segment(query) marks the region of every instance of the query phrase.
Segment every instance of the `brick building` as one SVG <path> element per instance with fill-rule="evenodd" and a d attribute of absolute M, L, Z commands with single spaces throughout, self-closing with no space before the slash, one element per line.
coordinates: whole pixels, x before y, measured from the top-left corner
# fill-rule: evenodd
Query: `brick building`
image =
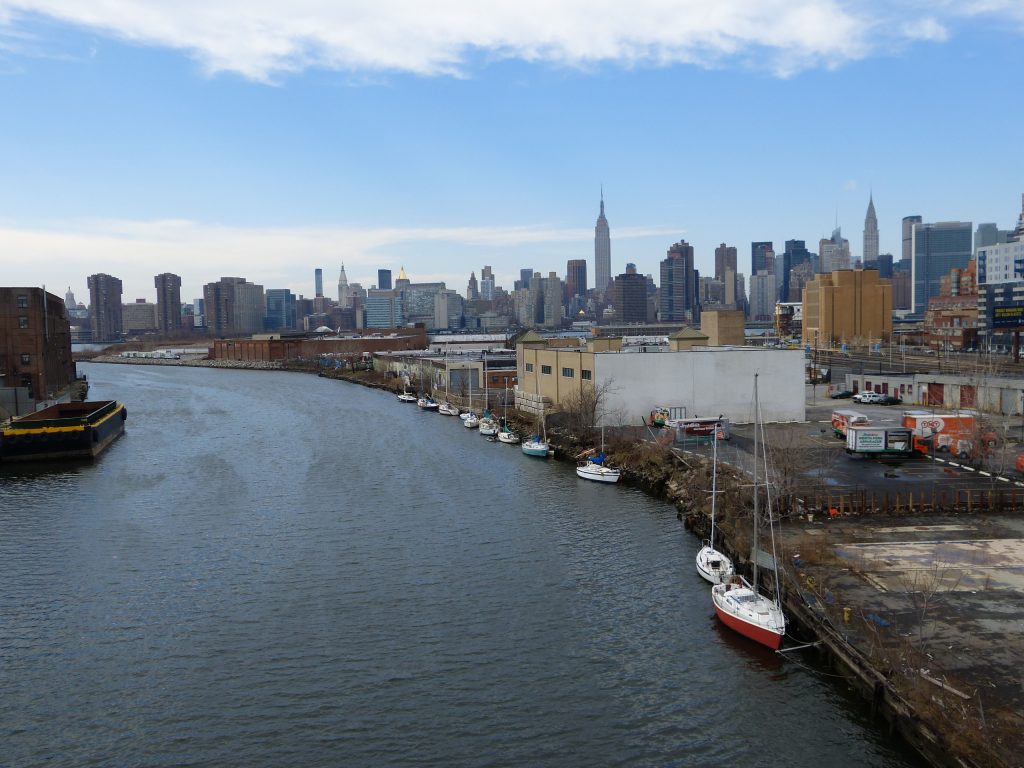
<path fill-rule="evenodd" d="M 37 402 L 56 399 L 65 394 L 69 385 L 75 378 L 75 366 L 72 360 L 70 327 L 63 299 L 38 288 L 0 287 L 0 416 L 19 415 L 35 411 Z"/>

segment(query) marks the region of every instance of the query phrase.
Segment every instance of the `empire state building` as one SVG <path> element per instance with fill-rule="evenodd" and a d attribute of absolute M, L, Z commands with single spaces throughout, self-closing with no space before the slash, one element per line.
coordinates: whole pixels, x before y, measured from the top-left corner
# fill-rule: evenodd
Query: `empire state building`
<path fill-rule="evenodd" d="M 595 232 L 595 290 L 602 293 L 606 291 L 611 278 L 610 257 L 610 232 L 608 222 L 605 216 L 603 196 L 602 190 L 600 205 L 600 213 L 596 223 Z"/>

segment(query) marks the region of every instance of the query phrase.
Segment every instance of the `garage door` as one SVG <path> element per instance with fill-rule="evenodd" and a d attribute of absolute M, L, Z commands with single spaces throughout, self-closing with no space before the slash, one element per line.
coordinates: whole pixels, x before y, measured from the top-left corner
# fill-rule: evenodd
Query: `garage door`
<path fill-rule="evenodd" d="M 944 405 L 944 385 L 941 383 L 928 383 L 928 400 L 927 405 L 940 407 Z"/>

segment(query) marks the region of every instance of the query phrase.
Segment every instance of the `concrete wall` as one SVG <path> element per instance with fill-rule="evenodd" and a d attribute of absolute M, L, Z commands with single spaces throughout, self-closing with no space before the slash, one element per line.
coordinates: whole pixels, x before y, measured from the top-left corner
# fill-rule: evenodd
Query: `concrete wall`
<path fill-rule="evenodd" d="M 682 352 L 595 354 L 595 386 L 608 389 L 605 399 L 606 424 L 639 424 L 655 406 L 685 406 L 689 417 L 722 415 L 736 423 L 753 422 L 753 399 L 754 373 L 759 373 L 759 398 L 764 419 L 770 422 L 805 420 L 804 355 L 802 350 L 724 347 L 705 347 Z"/>

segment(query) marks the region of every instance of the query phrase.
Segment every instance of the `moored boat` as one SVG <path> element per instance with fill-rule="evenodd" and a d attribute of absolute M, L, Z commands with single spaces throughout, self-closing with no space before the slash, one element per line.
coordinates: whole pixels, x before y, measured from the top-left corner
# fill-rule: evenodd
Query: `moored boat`
<path fill-rule="evenodd" d="M 773 519 L 767 467 L 767 452 L 764 446 L 763 422 L 759 405 L 757 386 L 757 377 L 755 373 L 754 400 L 754 443 L 752 569 L 753 577 L 751 583 L 740 577 L 733 577 L 712 587 L 712 599 L 718 618 L 727 626 L 742 635 L 774 650 L 781 647 L 786 628 L 786 620 L 782 610 L 776 559 L 774 549 Z M 768 526 L 772 534 L 772 552 L 762 552 L 759 547 L 760 512 L 759 505 L 759 487 L 763 483 L 767 510 Z M 769 560 L 774 577 L 774 595 L 770 597 L 761 594 L 758 588 L 759 563 L 762 559 Z M 758 462 L 762 465 L 763 476 L 759 473 Z"/>
<path fill-rule="evenodd" d="M 550 454 L 550 445 L 539 435 L 533 435 L 521 442 L 521 449 L 523 454 L 535 457 L 547 458 Z"/>
<path fill-rule="evenodd" d="M 606 455 L 602 452 L 596 456 L 589 457 L 585 462 L 578 465 L 576 469 L 577 475 L 584 479 L 600 482 L 609 483 L 617 483 L 621 478 L 621 470 L 608 466 L 604 463 Z"/>
<path fill-rule="evenodd" d="M 480 425 L 480 420 L 475 413 L 470 412 L 469 414 L 464 414 L 461 418 L 465 427 L 471 429 L 476 428 Z"/>
<path fill-rule="evenodd" d="M 455 416 L 459 415 L 459 408 L 446 400 L 445 402 L 440 404 L 437 411 L 442 415 Z"/>
<path fill-rule="evenodd" d="M 417 402 L 418 407 L 422 410 L 438 410 L 439 404 L 432 398 L 428 396 L 425 396 L 418 399 Z"/>
<path fill-rule="evenodd" d="M 124 432 L 127 410 L 122 403 L 112 401 L 89 401 L 57 404 L 32 414 L 14 419 L 0 430 L 0 461 L 25 461 L 80 458 L 93 458 L 103 451 Z"/>
<path fill-rule="evenodd" d="M 712 584 L 720 584 L 729 579 L 734 573 L 734 565 L 728 557 L 714 548 L 715 540 L 715 530 L 717 487 L 717 455 L 718 441 L 716 436 L 713 445 L 712 488 L 711 492 L 712 496 L 709 539 L 704 542 L 696 557 L 696 568 L 700 576 Z"/>
<path fill-rule="evenodd" d="M 743 577 L 734 577 L 730 581 L 712 586 L 712 598 L 717 616 L 728 627 L 750 639 L 774 650 L 780 649 L 785 632 L 786 621 L 782 610 L 776 602 L 760 594 Z"/>
<path fill-rule="evenodd" d="M 408 392 L 404 391 L 398 394 L 397 397 L 398 401 L 405 403 L 417 403 L 417 398 L 415 394 Z"/>
<path fill-rule="evenodd" d="M 480 419 L 478 427 L 479 427 L 480 434 L 486 437 L 496 437 L 499 431 L 499 426 L 497 420 L 489 413 L 485 413 L 484 417 Z"/>

